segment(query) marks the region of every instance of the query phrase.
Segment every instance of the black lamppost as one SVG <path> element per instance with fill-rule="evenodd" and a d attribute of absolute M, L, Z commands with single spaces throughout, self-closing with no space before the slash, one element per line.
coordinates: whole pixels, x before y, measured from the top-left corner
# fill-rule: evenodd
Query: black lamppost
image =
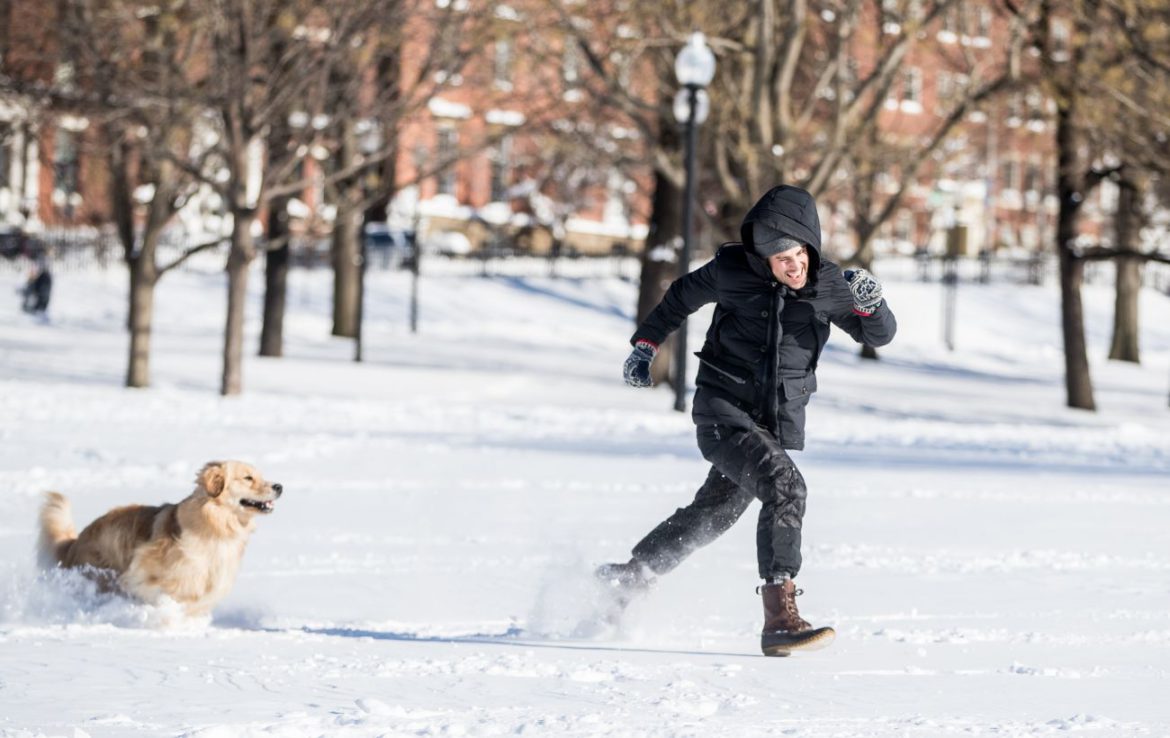
<path fill-rule="evenodd" d="M 376 208 L 381 211 L 375 215 L 386 219 L 385 203 L 380 201 L 376 204 L 367 204 L 358 237 L 359 241 L 357 257 L 359 261 L 357 306 L 354 361 L 359 363 L 363 361 L 363 348 L 364 342 L 363 329 L 365 316 L 366 280 L 369 257 L 367 238 L 367 226 L 371 221 L 372 211 Z M 382 145 L 381 129 L 377 121 L 363 119 L 356 122 L 354 134 L 357 138 L 358 147 L 366 159 L 379 151 Z M 377 169 L 371 168 L 363 174 L 363 199 L 367 198 L 373 193 L 388 187 L 390 183 L 383 182 L 381 172 Z"/>
<path fill-rule="evenodd" d="M 706 45 L 704 33 L 696 32 L 691 34 L 687 44 L 676 57 L 675 70 L 678 81 L 683 86 L 674 98 L 673 111 L 677 121 L 685 125 L 685 165 L 686 173 L 683 208 L 683 244 L 679 260 L 678 277 L 686 276 L 690 269 L 693 229 L 693 207 L 696 186 L 695 157 L 698 127 L 708 116 L 710 104 L 705 88 L 713 78 L 715 70 L 715 58 L 710 48 Z M 676 399 L 674 409 L 681 412 L 685 410 L 687 349 L 687 323 L 685 320 L 676 333 L 675 368 Z"/>

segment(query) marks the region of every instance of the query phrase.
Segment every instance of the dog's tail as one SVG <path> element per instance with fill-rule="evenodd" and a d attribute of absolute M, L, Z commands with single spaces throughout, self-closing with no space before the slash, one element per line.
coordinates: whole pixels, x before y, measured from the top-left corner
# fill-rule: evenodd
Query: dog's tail
<path fill-rule="evenodd" d="M 40 567 L 46 569 L 53 568 L 64 561 L 65 555 L 78 537 L 72 519 L 70 503 L 64 495 L 56 492 L 48 492 L 40 514 L 41 527 L 38 542 L 37 560 Z"/>

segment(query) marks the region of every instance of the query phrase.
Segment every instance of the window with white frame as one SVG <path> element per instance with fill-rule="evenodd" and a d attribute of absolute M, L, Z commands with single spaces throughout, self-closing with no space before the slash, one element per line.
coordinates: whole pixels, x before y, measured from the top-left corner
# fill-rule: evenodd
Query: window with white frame
<path fill-rule="evenodd" d="M 458 132 L 452 127 L 440 127 L 437 131 L 437 144 L 436 148 L 437 164 L 442 168 L 437 177 L 437 194 L 450 195 L 456 195 L 456 180 L 455 163 L 458 157 Z"/>
<path fill-rule="evenodd" d="M 881 0 L 880 6 L 883 32 L 889 34 L 896 34 L 900 32 L 901 28 L 901 17 L 898 0 Z"/>
<path fill-rule="evenodd" d="M 923 78 L 922 71 L 916 67 L 910 67 L 904 71 L 903 80 L 902 102 L 904 107 L 908 106 L 913 109 L 921 109 Z"/>
<path fill-rule="evenodd" d="M 54 181 L 54 190 L 62 193 L 66 197 L 78 192 L 79 180 L 79 162 L 77 142 L 77 134 L 62 127 L 58 127 L 55 134 L 53 159 Z"/>
<path fill-rule="evenodd" d="M 512 154 L 512 135 L 503 136 L 493 149 L 491 157 L 490 176 L 490 199 L 493 203 L 507 200 L 507 191 L 511 184 Z"/>
<path fill-rule="evenodd" d="M 433 79 L 441 85 L 457 86 L 462 83 L 462 76 L 459 70 L 465 55 L 465 50 L 462 45 L 463 37 L 461 24 L 458 18 L 448 16 L 439 22 L 435 40 L 436 52 L 433 57 L 438 60 L 441 67 L 434 72 Z"/>
<path fill-rule="evenodd" d="M 633 76 L 634 59 L 620 51 L 616 51 L 611 54 L 610 58 L 613 63 L 618 69 L 618 81 L 621 89 L 630 89 L 632 84 Z"/>
<path fill-rule="evenodd" d="M 496 85 L 501 87 L 510 88 L 512 83 L 513 47 L 511 39 L 501 38 L 495 41 L 494 48 L 494 62 L 493 66 L 494 72 L 493 78 Z"/>
<path fill-rule="evenodd" d="M 1007 97 L 1005 115 L 1005 124 L 1009 127 L 1017 127 L 1021 125 L 1023 121 L 1023 99 L 1020 94 L 1014 93 Z"/>
<path fill-rule="evenodd" d="M 1007 159 L 1002 162 L 1000 166 L 1001 176 L 1000 180 L 1002 189 L 1006 191 L 1018 191 L 1020 184 L 1020 168 L 1018 162 L 1011 159 Z"/>
<path fill-rule="evenodd" d="M 955 38 L 966 35 L 965 18 L 961 11 L 961 6 L 953 5 L 948 9 L 944 15 L 942 28 L 943 32 L 947 34 L 949 38 Z"/>
<path fill-rule="evenodd" d="M 936 76 L 936 96 L 938 103 L 943 104 L 951 102 L 955 94 L 956 86 L 956 79 L 953 73 L 946 71 L 939 71 Z"/>
<path fill-rule="evenodd" d="M 1062 20 L 1057 19 L 1052 21 L 1051 32 L 1051 39 L 1052 51 L 1054 58 L 1058 61 L 1068 60 L 1068 56 L 1070 37 L 1068 25 Z"/>
<path fill-rule="evenodd" d="M 10 188 L 10 171 L 12 167 L 14 130 L 11 124 L 6 121 L 0 121 L 0 189 Z"/>
<path fill-rule="evenodd" d="M 1045 118 L 1046 114 L 1045 110 L 1046 104 L 1044 96 L 1040 93 L 1036 91 L 1030 91 L 1025 98 L 1025 105 L 1027 112 L 1027 124 L 1030 129 L 1035 130 L 1042 130 L 1045 122 Z"/>
<path fill-rule="evenodd" d="M 1039 163 L 1035 162 L 1030 162 L 1027 166 L 1023 183 L 1023 187 L 1026 192 L 1041 194 L 1044 186 L 1043 172 Z"/>
<path fill-rule="evenodd" d="M 991 37 L 992 25 L 992 12 L 990 8 L 985 6 L 981 6 L 973 9 L 975 15 L 974 26 L 974 31 L 977 38 L 986 39 Z"/>
<path fill-rule="evenodd" d="M 568 36 L 565 40 L 565 46 L 562 58 L 562 73 L 565 84 L 569 87 L 574 87 L 580 84 L 582 60 L 582 53 L 575 38 Z"/>

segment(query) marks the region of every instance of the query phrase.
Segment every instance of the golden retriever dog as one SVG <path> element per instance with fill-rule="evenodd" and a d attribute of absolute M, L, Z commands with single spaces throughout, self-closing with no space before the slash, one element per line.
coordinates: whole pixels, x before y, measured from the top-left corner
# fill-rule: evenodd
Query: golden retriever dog
<path fill-rule="evenodd" d="M 57 492 L 48 493 L 40 515 L 39 560 L 43 567 L 81 568 L 105 589 L 115 589 L 149 604 L 158 604 L 165 596 L 175 600 L 189 616 L 205 616 L 231 589 L 257 516 L 270 514 L 282 492 L 282 484 L 266 482 L 254 467 L 239 461 L 215 461 L 207 463 L 197 475 L 195 490 L 179 503 L 155 506 L 133 505 L 117 508 L 96 519 L 77 535 L 67 499 Z"/>

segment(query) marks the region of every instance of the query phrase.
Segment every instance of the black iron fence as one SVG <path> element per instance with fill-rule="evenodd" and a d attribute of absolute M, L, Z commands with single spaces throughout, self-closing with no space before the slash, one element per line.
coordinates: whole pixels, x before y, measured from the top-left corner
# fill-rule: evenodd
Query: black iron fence
<path fill-rule="evenodd" d="M 1046 253 L 983 255 L 953 259 L 933 254 L 921 254 L 911 257 L 887 257 L 876 260 L 874 270 L 881 279 L 897 279 L 907 281 L 935 282 L 954 281 L 973 284 L 1003 284 L 1040 285 L 1057 283 L 1059 276 L 1059 266 L 1056 256 Z M 1170 265 L 1150 261 L 1143 269 L 1143 285 L 1170 295 Z M 1115 278 L 1115 267 L 1110 261 L 1086 261 L 1084 272 L 1084 283 L 1090 285 L 1111 285 Z"/>
<path fill-rule="evenodd" d="M 950 278 L 965 283 L 1054 284 L 1058 278 L 1057 257 L 1046 253 L 987 254 L 953 259 L 923 252 L 913 257 L 880 257 L 873 268 L 880 278 L 939 283 Z M 41 262 L 54 271 L 76 271 L 117 267 L 125 261 L 119 237 L 109 229 L 75 229 L 25 233 L 18 230 L 0 230 L 0 270 L 28 271 Z M 587 257 L 571 252 L 538 257 L 520 255 L 506 249 L 486 249 L 461 257 L 430 253 L 421 248 L 423 271 L 434 274 L 563 274 L 567 276 L 618 276 L 636 280 L 638 273 L 638 258 L 623 245 L 609 254 Z M 297 268 L 329 268 L 329 239 L 298 236 L 291 241 L 292 265 Z M 164 236 L 157 251 L 160 264 L 172 262 L 186 250 L 206 242 L 175 231 Z M 410 268 L 413 255 L 375 247 L 367 251 L 372 269 Z M 1143 270 L 1143 285 L 1170 295 L 1170 265 L 1150 261 Z M 228 248 L 226 240 L 219 247 L 203 251 L 185 266 L 202 270 L 220 268 L 225 264 Z M 1085 263 L 1085 283 L 1092 285 L 1111 285 L 1115 274 L 1112 262 L 1092 261 Z"/>
<path fill-rule="evenodd" d="M 24 270 L 43 263 L 56 272 L 80 271 L 116 267 L 124 262 L 124 248 L 117 234 L 110 230 L 86 229 L 52 230 L 29 233 L 14 230 L 0 231 L 0 269 Z M 176 233 L 163 235 L 158 247 L 158 262 L 165 265 L 177 258 L 187 250 L 203 243 L 190 236 Z M 199 260 L 203 266 L 211 262 L 223 263 L 227 253 L 226 239 L 222 246 L 199 253 Z"/>

